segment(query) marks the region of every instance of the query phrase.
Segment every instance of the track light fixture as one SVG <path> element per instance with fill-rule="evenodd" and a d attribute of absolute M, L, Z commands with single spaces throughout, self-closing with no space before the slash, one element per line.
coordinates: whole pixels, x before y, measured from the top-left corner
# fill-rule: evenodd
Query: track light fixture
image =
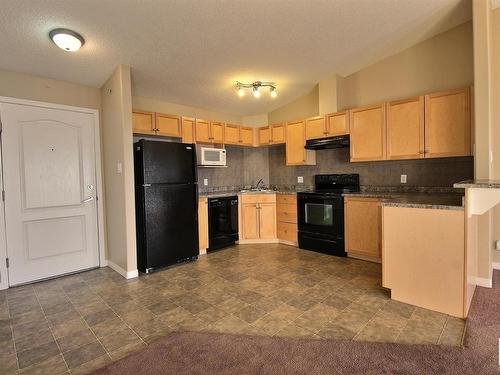
<path fill-rule="evenodd" d="M 271 98 L 277 98 L 277 93 L 276 86 L 274 82 L 268 82 L 256 81 L 252 83 L 244 83 L 237 81 L 236 85 L 238 96 L 243 97 L 245 94 L 245 89 L 252 89 L 253 96 L 257 99 L 261 97 L 261 87 L 269 87 L 270 93 Z"/>

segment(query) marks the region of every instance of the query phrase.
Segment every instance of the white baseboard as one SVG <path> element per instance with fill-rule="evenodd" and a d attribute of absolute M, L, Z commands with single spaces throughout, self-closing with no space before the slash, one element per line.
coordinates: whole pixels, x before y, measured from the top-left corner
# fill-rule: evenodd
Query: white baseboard
<path fill-rule="evenodd" d="M 493 262 L 492 264 L 492 268 L 496 270 L 500 270 L 500 262 Z"/>
<path fill-rule="evenodd" d="M 108 265 L 108 260 L 104 260 L 100 262 L 100 266 L 99 266 L 100 268 L 107 267 Z"/>
<path fill-rule="evenodd" d="M 138 270 L 128 271 L 128 272 L 124 270 L 124 269 L 113 262 L 109 260 L 107 260 L 107 262 L 108 266 L 117 272 L 125 278 L 128 279 L 130 279 L 138 277 Z"/>
<path fill-rule="evenodd" d="M 492 279 L 476 277 L 475 282 L 476 280 L 476 285 L 482 287 L 488 288 L 492 288 Z"/>
<path fill-rule="evenodd" d="M 200 249 L 199 251 L 199 255 L 203 255 L 207 254 L 207 250 L 206 248 L 204 249 Z"/>

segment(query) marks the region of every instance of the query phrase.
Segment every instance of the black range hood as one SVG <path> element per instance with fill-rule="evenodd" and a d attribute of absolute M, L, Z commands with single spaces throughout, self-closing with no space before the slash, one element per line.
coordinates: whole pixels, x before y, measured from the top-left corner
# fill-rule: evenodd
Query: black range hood
<path fill-rule="evenodd" d="M 330 149 L 339 148 L 345 148 L 350 146 L 350 139 L 349 135 L 341 135 L 343 136 L 338 136 L 323 138 L 308 140 L 306 142 L 305 148 L 312 150 Z"/>

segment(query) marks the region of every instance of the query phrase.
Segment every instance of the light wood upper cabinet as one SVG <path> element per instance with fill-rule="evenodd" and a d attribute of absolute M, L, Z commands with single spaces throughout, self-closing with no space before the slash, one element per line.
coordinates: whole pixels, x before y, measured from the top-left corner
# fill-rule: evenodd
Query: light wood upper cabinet
<path fill-rule="evenodd" d="M 267 127 L 263 127 L 259 128 L 258 133 L 259 141 L 259 145 L 269 145 L 271 142 L 271 130 L 270 126 L 265 126 Z"/>
<path fill-rule="evenodd" d="M 315 152 L 311 150 L 307 150 L 304 148 L 305 144 L 305 121 L 296 121 L 292 122 L 288 122 L 286 126 L 286 165 L 315 165 L 316 163 Z"/>
<path fill-rule="evenodd" d="M 155 116 L 154 112 L 150 112 L 135 110 L 132 112 L 133 130 L 133 134 L 139 134 L 154 135 L 156 127 L 155 124 Z"/>
<path fill-rule="evenodd" d="M 393 160 L 402 159 L 414 159 L 423 158 L 425 149 L 424 142 L 424 96 L 404 100 L 391 102 L 387 103 L 387 159 Z"/>
<path fill-rule="evenodd" d="M 425 138 L 426 152 L 425 156 L 430 158 L 439 157 L 464 156 L 471 155 L 471 135 L 470 100 L 470 88 L 461 90 L 436 93 L 425 96 Z"/>
<path fill-rule="evenodd" d="M 198 215 L 199 237 L 199 251 L 203 251 L 207 249 L 209 245 L 208 226 L 208 201 L 206 197 L 199 198 Z"/>
<path fill-rule="evenodd" d="M 347 111 L 342 111 L 344 112 L 339 112 L 326 115 L 326 128 L 327 136 L 332 136 L 349 134 L 349 115 Z"/>
<path fill-rule="evenodd" d="M 250 127 L 242 126 L 240 128 L 240 141 L 241 145 L 246 146 L 253 146 L 254 142 L 254 128 Z"/>
<path fill-rule="evenodd" d="M 229 144 L 238 145 L 240 140 L 240 126 L 238 125 L 229 124 L 225 124 L 225 131 L 224 129 L 225 135 L 225 139 L 224 144 Z"/>
<path fill-rule="evenodd" d="M 273 144 L 280 144 L 285 143 L 285 124 L 272 124 L 271 126 L 270 124 L 271 134 L 271 139 L 270 139 Z"/>
<path fill-rule="evenodd" d="M 210 125 L 211 137 L 211 141 L 214 143 L 224 143 L 224 123 L 220 122 L 211 122 Z"/>
<path fill-rule="evenodd" d="M 197 142 L 210 143 L 212 142 L 211 137 L 210 126 L 210 122 L 206 120 L 199 119 L 195 119 L 195 130 L 196 140 Z"/>
<path fill-rule="evenodd" d="M 195 120 L 194 118 L 182 117 L 181 119 L 182 141 L 184 143 L 195 143 Z"/>
<path fill-rule="evenodd" d="M 344 201 L 345 209 L 344 208 L 345 222 L 345 244 L 346 252 L 351 256 L 364 257 L 373 260 L 381 260 L 381 209 L 380 200 L 376 198 L 368 198 L 346 197 Z"/>
<path fill-rule="evenodd" d="M 181 137 L 181 120 L 178 116 L 160 113 L 156 113 L 156 134 L 162 136 Z"/>
<path fill-rule="evenodd" d="M 325 118 L 324 116 L 317 116 L 312 118 L 306 119 L 306 123 L 305 127 L 306 131 L 306 140 L 318 138 L 322 138 L 328 135 Z"/>
<path fill-rule="evenodd" d="M 385 104 L 380 105 L 354 109 L 350 111 L 350 142 L 351 162 L 362 161 L 384 160 L 386 157 L 386 127 Z"/>

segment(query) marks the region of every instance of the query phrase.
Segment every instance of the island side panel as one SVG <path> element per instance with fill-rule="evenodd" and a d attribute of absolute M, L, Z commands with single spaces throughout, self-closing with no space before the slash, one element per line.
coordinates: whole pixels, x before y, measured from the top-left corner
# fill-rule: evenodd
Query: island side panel
<path fill-rule="evenodd" d="M 406 303 L 459 317 L 465 317 L 464 307 L 465 241 L 464 210 L 458 210 L 394 207 L 384 206 L 382 210 L 383 222 L 383 257 L 382 261 L 383 269 L 383 286 L 391 290 L 391 298 Z"/>

